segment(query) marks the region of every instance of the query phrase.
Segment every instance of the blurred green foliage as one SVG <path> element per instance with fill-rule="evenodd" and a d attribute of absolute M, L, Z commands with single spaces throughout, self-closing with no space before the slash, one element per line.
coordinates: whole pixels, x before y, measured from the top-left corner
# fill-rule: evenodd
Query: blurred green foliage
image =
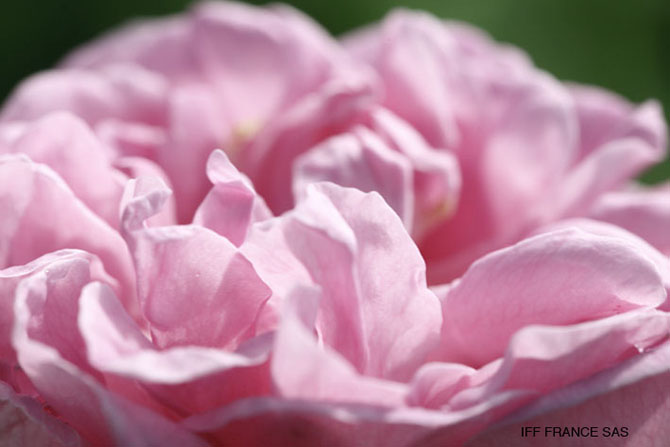
<path fill-rule="evenodd" d="M 292 0 L 287 2 L 306 12 L 333 33 L 340 34 L 353 28 L 379 19 L 389 10 L 404 4 L 414 9 L 425 9 L 445 18 L 467 21 L 488 31 L 495 39 L 520 46 L 529 53 L 537 65 L 561 79 L 604 86 L 636 102 L 655 97 L 663 103 L 666 117 L 670 117 L 670 0 L 417 0 L 407 3 L 390 0 L 342 0 L 335 2 L 307 0 Z M 183 10 L 191 2 L 187 0 L 127 0 L 105 1 L 76 0 L 4 1 L 0 15 L 0 99 L 4 98 L 21 79 L 32 73 L 53 66 L 67 51 L 131 17 L 161 15 Z M 670 178 L 670 160 L 663 163 L 642 176 L 645 181 L 654 182 Z M 267 1 L 250 1 L 259 5 Z"/>

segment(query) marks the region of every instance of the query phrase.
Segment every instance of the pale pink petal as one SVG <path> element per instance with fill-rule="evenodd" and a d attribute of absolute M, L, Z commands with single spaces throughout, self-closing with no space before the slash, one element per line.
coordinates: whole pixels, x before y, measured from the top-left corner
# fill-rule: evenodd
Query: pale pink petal
<path fill-rule="evenodd" d="M 114 118 L 129 121 L 139 121 L 149 124 L 161 124 L 165 122 L 165 104 L 166 84 L 162 78 L 139 67 L 127 65 L 109 66 L 100 72 L 93 72 L 73 69 L 65 70 L 55 70 L 35 75 L 22 83 L 10 97 L 2 110 L 0 121 L 32 120 L 54 111 L 68 111 L 79 116 L 88 123 L 92 125 L 109 118 Z"/>
<path fill-rule="evenodd" d="M 249 179 L 238 171 L 228 159 L 224 152 L 217 150 L 210 155 L 207 165 L 207 175 L 214 186 L 197 210 L 194 219 L 194 224 L 206 227 L 225 237 L 235 245 L 240 246 L 245 239 L 250 225 L 254 222 L 268 219 L 272 216 L 263 199 L 257 195 Z"/>
<path fill-rule="evenodd" d="M 316 184 L 307 188 L 304 200 L 286 217 L 285 232 L 288 246 L 309 271 L 312 278 L 322 289 L 321 310 L 316 324 L 326 344 L 332 347 L 350 362 L 360 373 L 381 378 L 408 378 L 421 363 L 436 341 L 440 323 L 439 302 L 425 284 L 425 266 L 417 249 L 397 216 L 377 193 L 365 194 L 357 190 L 342 188 L 332 184 Z"/>
<path fill-rule="evenodd" d="M 150 160 L 141 157 L 131 156 L 118 157 L 114 162 L 114 167 L 125 174 L 130 179 L 141 177 L 151 177 L 161 179 L 169 189 L 171 184 L 167 176 L 159 166 Z M 176 208 L 176 204 L 173 196 L 169 196 L 166 200 L 161 210 L 146 221 L 147 225 L 154 226 L 173 225 L 177 223 Z"/>
<path fill-rule="evenodd" d="M 443 150 L 430 147 L 423 138 L 415 129 L 386 109 L 379 108 L 370 115 L 370 127 L 379 135 L 393 148 L 407 157 L 411 162 L 413 169 L 414 209 L 414 220 L 412 228 L 412 235 L 415 240 L 421 240 L 426 231 L 445 219 L 450 218 L 456 210 L 458 205 L 461 183 L 461 177 L 457 159 L 452 153 Z"/>
<path fill-rule="evenodd" d="M 412 379 L 410 392 L 408 396 L 408 403 L 413 406 L 435 409 L 441 408 L 446 410 L 452 397 L 462 390 L 478 386 L 489 381 L 491 377 L 499 371 L 502 360 L 500 359 L 488 364 L 481 368 L 477 369 L 458 363 L 449 363 L 433 362 L 425 364 L 418 370 Z"/>
<path fill-rule="evenodd" d="M 0 271 L 0 362 L 4 361 L 11 365 L 15 363 L 15 354 L 11 345 L 11 332 L 14 321 L 13 314 L 15 291 L 20 281 L 31 275 L 44 269 L 51 264 L 62 260 L 89 259 L 92 264 L 97 276 L 113 283 L 113 279 L 106 276 L 98 259 L 93 259 L 91 255 L 75 250 L 61 250 L 44 255 L 27 264 L 10 267 Z"/>
<path fill-rule="evenodd" d="M 455 44 L 440 22 L 428 14 L 401 10 L 393 12 L 376 28 L 367 29 L 348 36 L 344 41 L 344 45 L 353 55 L 371 64 L 378 72 L 384 86 L 383 104 L 401 117 L 414 125 L 428 141 L 437 146 L 450 146 L 459 138 L 454 115 L 453 100 L 450 93 L 448 66 L 444 63 Z"/>
<path fill-rule="evenodd" d="M 670 255 L 670 199 L 670 185 L 666 184 L 650 188 L 643 188 L 627 191 L 611 192 L 601 197 L 594 205 L 590 212 L 589 217 L 611 223 L 624 228 L 646 240 L 650 244 L 667 256 Z"/>
<path fill-rule="evenodd" d="M 95 131 L 99 139 L 105 143 L 109 148 L 115 151 L 114 155 L 120 156 L 139 157 L 153 161 L 158 161 L 161 149 L 167 145 L 167 134 L 166 129 L 156 126 L 133 122 L 129 122 L 112 119 L 108 119 L 99 123 L 95 127 Z"/>
<path fill-rule="evenodd" d="M 249 228 L 249 232 L 240 250 L 252 264 L 254 269 L 262 280 L 272 291 L 272 295 L 262 310 L 258 318 L 257 327 L 258 333 L 276 330 L 281 315 L 284 301 L 296 287 L 312 287 L 314 283 L 304 264 L 292 253 L 285 235 L 282 216 L 273 219 L 261 221 L 254 224 Z"/>
<path fill-rule="evenodd" d="M 90 443 L 100 445 L 164 445 L 169 442 L 181 445 L 206 445 L 202 441 L 162 416 L 132 403 L 111 393 L 93 377 L 84 372 L 62 357 L 58 350 L 38 338 L 43 336 L 36 325 L 48 317 L 57 323 L 62 314 L 56 309 L 38 305 L 47 301 L 49 295 L 61 289 L 76 293 L 71 287 L 75 285 L 71 281 L 78 282 L 78 278 L 73 278 L 83 266 L 81 259 L 53 263 L 50 268 L 22 281 L 17 290 L 15 308 L 15 323 L 12 336 L 12 341 L 21 367 L 39 391 L 41 396 L 61 419 L 65 421 Z M 56 333 L 48 336 L 50 344 L 54 340 Z M 67 329 L 76 331 L 76 322 L 74 328 Z"/>
<path fill-rule="evenodd" d="M 278 391 L 284 398 L 343 403 L 357 403 L 391 408 L 403 405 L 406 386 L 397 383 L 359 375 L 351 364 L 344 358 L 327 346 L 319 346 L 318 342 L 311 331 L 314 321 L 315 315 L 302 319 L 296 314 L 305 312 L 306 307 L 313 307 L 312 315 L 316 313 L 319 293 L 299 291 L 288 302 L 279 328 L 276 335 L 272 358 L 272 375 Z"/>
<path fill-rule="evenodd" d="M 540 235 L 486 256 L 471 266 L 467 273 L 448 291 L 443 303 L 442 355 L 451 361 L 459 361 L 478 366 L 501 356 L 513 333 L 530 324 L 569 324 L 605 317 L 640 307 L 656 306 L 665 301 L 666 294 L 661 277 L 655 265 L 638 247 L 616 237 L 596 235 L 573 228 Z M 486 327 L 485 331 L 475 328 Z"/>
<path fill-rule="evenodd" d="M 621 227 L 605 222 L 582 218 L 569 219 L 563 220 L 539 228 L 535 233 L 538 234 L 574 227 L 593 234 L 601 236 L 619 239 L 620 242 L 628 244 L 633 247 L 653 263 L 668 292 L 670 292 L 670 258 L 658 250 L 636 234 L 632 233 Z M 665 305 L 670 304 L 666 299 Z"/>
<path fill-rule="evenodd" d="M 590 377 L 656 346 L 666 340 L 670 327 L 670 320 L 665 312 L 652 309 L 641 309 L 602 319 L 569 326 L 550 326 L 532 325 L 519 330 L 511 339 L 503 360 L 495 374 L 487 381 L 478 386 L 463 390 L 448 401 L 449 408 L 464 408 L 489 398 L 502 390 L 522 390 L 531 392 L 538 396 Z"/>
<path fill-rule="evenodd" d="M 294 195 L 299 196 L 307 185 L 320 181 L 329 181 L 345 187 L 352 187 L 365 192 L 377 191 L 394 211 L 399 215 L 408 231 L 411 231 L 414 211 L 413 175 L 409 161 L 391 149 L 378 137 L 367 129 L 360 127 L 349 133 L 330 138 L 297 159 L 294 168 Z"/>
<path fill-rule="evenodd" d="M 196 209 L 211 187 L 205 174 L 207 160 L 211 152 L 224 144 L 230 133 L 230 124 L 223 114 L 220 106 L 214 100 L 206 87 L 198 85 L 182 87 L 173 91 L 169 101 L 169 127 L 166 146 L 162 148 L 158 156 L 158 161 L 171 180 L 174 189 L 179 221 L 181 223 L 191 222 Z"/>
<path fill-rule="evenodd" d="M 70 427 L 47 412 L 37 400 L 28 397 L 15 394 L 9 386 L 0 381 L 0 433 L 2 445 L 9 446 L 75 447 L 82 445 L 79 435 Z"/>
<path fill-rule="evenodd" d="M 110 64 L 129 64 L 142 66 L 154 72 L 163 73 L 170 78 L 187 79 L 192 76 L 193 57 L 189 50 L 189 34 L 192 28 L 184 17 L 169 17 L 159 19 L 135 21 L 105 34 L 100 38 L 76 50 L 65 59 L 63 66 L 68 67 L 92 70 L 99 70 Z"/>
<path fill-rule="evenodd" d="M 270 347 L 268 337 L 246 342 L 238 352 L 228 352 L 223 350 L 197 346 L 177 347 L 159 350 L 147 339 L 138 326 L 124 310 L 111 290 L 103 284 L 92 283 L 83 288 L 78 323 L 85 343 L 89 361 L 99 371 L 134 381 L 165 405 L 185 413 L 206 411 L 243 397 L 268 394 L 271 388 L 266 360 Z"/>
<path fill-rule="evenodd" d="M 602 194 L 620 187 L 645 168 L 661 160 L 659 151 L 650 147 L 647 143 L 638 138 L 628 137 L 608 142 L 592 153 L 570 171 L 557 191 L 552 208 L 547 209 L 547 216 L 545 220 L 568 217 L 572 217 L 588 213 L 593 204 Z"/>
<path fill-rule="evenodd" d="M 132 263 L 122 238 L 116 231 L 90 210 L 78 199 L 58 175 L 45 165 L 33 163 L 23 155 L 0 156 L 0 202 L 4 211 L 0 216 L 0 266 L 4 267 L 25 264 L 44 254 L 64 248 L 82 249 L 95 255 L 102 261 L 107 272 L 120 283 L 120 293 L 127 308 L 132 311 L 134 300 L 134 278 L 132 272 Z"/>
<path fill-rule="evenodd" d="M 574 98 L 580 133 L 578 157 L 555 194 L 556 198 L 549 212 L 549 218 L 570 217 L 587 213 L 594 202 L 602 194 L 619 187 L 646 168 L 664 159 L 667 140 L 667 131 L 661 107 L 653 101 L 648 102 L 636 107 L 621 98 L 600 89 L 573 85 L 571 92 Z"/>
<path fill-rule="evenodd" d="M 289 106 L 299 98 L 311 92 L 331 76 L 331 72 L 344 57 L 340 49 L 317 24 L 313 23 L 310 18 L 286 6 L 262 9 L 242 4 L 203 3 L 193 10 L 192 44 L 194 55 L 205 77 L 214 87 L 222 103 L 229 104 L 228 113 L 232 122 L 241 123 L 252 121 L 264 123 L 279 111 Z"/>
<path fill-rule="evenodd" d="M 140 307 L 143 315 L 150 324 L 152 338 L 158 347 L 193 344 L 234 350 L 241 341 L 255 334 L 255 322 L 260 310 L 272 293 L 260 279 L 249 262 L 231 242 L 208 229 L 196 226 L 143 227 L 144 220 L 157 213 L 170 192 L 158 179 L 139 179 L 129 181 L 122 220 L 123 230 L 134 260 L 137 277 Z"/>
<path fill-rule="evenodd" d="M 23 134 L 15 140 L 9 149 L 9 153 L 23 153 L 29 156 L 34 162 L 46 164 L 56 172 L 63 179 L 81 201 L 113 227 L 118 227 L 118 210 L 125 180 L 122 175 L 111 167 L 107 159 L 107 150 L 81 119 L 68 113 L 51 113 L 27 126 Z"/>
<path fill-rule="evenodd" d="M 544 446 L 562 446 L 566 444 L 566 437 L 544 436 L 544 427 L 572 427 L 593 426 L 598 427 L 598 438 L 570 438 L 570 446 L 590 446 L 604 443 L 609 446 L 663 447 L 670 434 L 667 422 L 667 415 L 670 410 L 670 404 L 667 392 L 670 381 L 667 365 L 670 360 L 670 350 L 667 342 L 661 347 L 627 361 L 600 374 L 550 394 L 506 419 L 467 443 L 467 447 L 478 447 L 507 445 L 522 446 L 534 446 L 540 443 Z M 529 436 L 525 439 L 521 437 L 521 426 L 538 426 L 541 430 L 535 438 Z M 613 435 L 616 427 L 618 435 Z"/>
<path fill-rule="evenodd" d="M 648 101 L 639 106 L 634 106 L 623 98 L 600 88 L 581 85 L 569 85 L 570 91 L 574 98 L 579 121 L 580 135 L 580 159 L 584 159 L 610 141 L 627 138 L 636 138 L 646 143 L 650 152 L 654 152 L 659 156 L 663 155 L 667 140 L 667 129 L 660 105 L 654 101 Z"/>
<path fill-rule="evenodd" d="M 360 121 L 373 98 L 373 92 L 367 78 L 353 76 L 346 79 L 335 80 L 307 96 L 288 111 L 280 115 L 261 130 L 253 141 L 234 153 L 227 152 L 232 160 L 241 170 L 249 175 L 260 195 L 264 197 L 271 210 L 276 214 L 290 209 L 293 203 L 291 191 L 291 175 L 295 159 L 301 154 L 327 138 L 345 131 Z"/>
<path fill-rule="evenodd" d="M 336 445 L 357 446 L 361 447 L 381 445 L 395 447 L 442 447 L 446 445 L 460 445 L 500 416 L 517 397 L 514 392 L 486 405 L 460 412 L 438 412 L 417 408 L 400 407 L 391 409 L 353 404 L 341 404 L 270 398 L 260 398 L 244 399 L 226 407 L 186 419 L 183 425 L 218 442 L 230 442 L 241 445 L 325 447 Z"/>

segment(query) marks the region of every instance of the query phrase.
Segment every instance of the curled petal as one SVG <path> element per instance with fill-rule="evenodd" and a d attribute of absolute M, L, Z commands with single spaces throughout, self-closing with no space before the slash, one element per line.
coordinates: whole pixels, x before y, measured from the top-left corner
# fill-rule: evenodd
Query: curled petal
<path fill-rule="evenodd" d="M 56 332 L 66 321 L 56 307 L 77 305 L 71 299 L 67 302 L 55 302 L 56 309 L 47 305 L 51 295 L 62 293 L 73 286 L 79 287 L 79 272 L 83 266 L 81 259 L 60 261 L 47 270 L 22 281 L 16 291 L 15 322 L 12 334 L 12 341 L 20 365 L 42 397 L 59 417 L 77 430 L 80 435 L 90 443 L 108 445 L 143 445 L 176 442 L 181 445 L 198 446 L 206 444 L 161 415 L 141 407 L 110 392 L 93 376 L 82 370 L 62 356 L 60 352 L 66 347 L 70 350 L 76 349 L 78 344 L 63 338 L 79 332 L 69 325 L 67 334 L 53 333 L 46 337 L 43 328 L 33 327 L 35 321 L 41 322 L 48 314 L 58 325 L 53 327 Z M 49 343 L 68 343 L 56 349 Z"/>
<path fill-rule="evenodd" d="M 70 427 L 47 412 L 35 399 L 25 396 L 20 396 L 14 393 L 10 387 L 0 381 L 0 433 L 2 433 L 2 441 L 7 445 L 38 445 L 46 447 L 78 447 L 82 445 L 79 435 Z"/>
<path fill-rule="evenodd" d="M 23 155 L 0 156 L 0 202 L 6 204 L 0 217 L 0 267 L 25 264 L 44 254 L 64 248 L 82 249 L 97 256 L 103 263 L 106 271 L 118 281 L 121 288 L 120 293 L 126 307 L 130 310 L 134 304 L 134 277 L 132 273 L 132 265 L 123 240 L 117 232 L 89 209 L 78 199 L 58 175 L 45 165 L 33 163 Z"/>
<path fill-rule="evenodd" d="M 467 273 L 448 291 L 443 303 L 442 351 L 445 358 L 479 366 L 501 356 L 512 334 L 525 326 L 532 324 L 568 324 L 606 317 L 637 308 L 657 306 L 665 301 L 666 295 L 662 279 L 655 265 L 639 248 L 617 238 L 592 234 L 573 228 L 540 235 L 486 256 L 471 266 Z M 487 327 L 485 331 L 476 330 L 477 327 Z"/>
<path fill-rule="evenodd" d="M 589 215 L 590 217 L 622 227 L 644 239 L 658 250 L 666 255 L 670 255 L 670 232 L 666 229 L 670 228 L 670 185 L 666 184 L 654 188 L 615 192 L 611 192 L 603 196 L 596 202 Z"/>
<path fill-rule="evenodd" d="M 212 229 L 239 247 L 245 239 L 250 225 L 255 222 L 265 220 L 272 216 L 263 199 L 257 195 L 249 179 L 235 168 L 224 153 L 218 149 L 210 155 L 207 168 L 208 177 L 214 186 L 196 212 L 193 223 Z"/>
<path fill-rule="evenodd" d="M 247 259 L 232 243 L 208 229 L 199 226 L 145 227 L 143 221 L 158 212 L 169 194 L 169 190 L 157 179 L 140 179 L 130 182 L 127 191 L 122 224 L 134 261 L 137 274 L 140 307 L 143 315 L 149 323 L 153 339 L 159 347 L 193 344 L 234 350 L 244 339 L 255 334 L 255 325 L 260 310 L 271 295 L 271 291 L 260 279 Z"/>
<path fill-rule="evenodd" d="M 327 344 L 333 347 L 361 372 L 377 377 L 388 378 L 408 377 L 434 346 L 440 322 L 438 300 L 425 285 L 425 266 L 417 249 L 397 216 L 376 193 L 367 194 L 325 183 L 309 186 L 304 199 L 286 219 L 285 230 L 288 245 L 295 255 L 306 267 L 315 283 L 322 288 L 321 312 L 317 320 L 317 327 Z"/>

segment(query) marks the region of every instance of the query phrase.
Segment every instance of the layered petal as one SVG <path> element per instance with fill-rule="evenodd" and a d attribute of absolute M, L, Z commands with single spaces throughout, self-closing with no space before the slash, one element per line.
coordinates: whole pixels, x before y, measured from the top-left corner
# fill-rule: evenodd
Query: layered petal
<path fill-rule="evenodd" d="M 286 306 L 284 317 L 277 332 L 272 361 L 272 375 L 279 394 L 289 399 L 299 399 L 316 401 L 335 402 L 339 404 L 354 403 L 393 408 L 404 404 L 405 387 L 396 383 L 359 375 L 347 361 L 327 346 L 320 346 L 309 328 L 313 327 L 318 305 L 308 302 L 315 299 L 315 294 L 304 291 L 297 291 Z"/>
<path fill-rule="evenodd" d="M 253 267 L 231 242 L 208 229 L 196 226 L 144 227 L 144 221 L 159 211 L 170 192 L 159 179 L 139 179 L 129 182 L 126 193 L 127 197 L 122 219 L 123 230 L 133 256 L 137 275 L 140 309 L 149 323 L 153 341 L 161 348 L 172 346 L 193 344 L 234 350 L 242 340 L 255 334 L 256 317 L 272 293 L 254 271 Z"/>
<path fill-rule="evenodd" d="M 285 231 L 287 244 L 294 254 L 306 267 L 313 281 L 321 287 L 322 296 L 317 324 L 317 328 L 325 343 L 340 353 L 362 374 L 383 378 L 406 378 L 418 367 L 437 340 L 440 322 L 438 298 L 425 286 L 425 266 L 416 248 L 399 219 L 376 193 L 367 194 L 329 184 L 318 184 L 308 188 L 305 197 L 293 212 L 286 216 Z"/>
<path fill-rule="evenodd" d="M 595 204 L 589 213 L 589 217 L 614 224 L 627 230 L 641 237 L 665 255 L 670 255 L 670 235 L 667 229 L 670 228 L 670 185 L 665 184 L 651 188 L 639 188 L 627 191 L 611 192 L 601 197 Z"/>
<path fill-rule="evenodd" d="M 140 328 L 122 308 L 113 293 L 106 285 L 99 283 L 90 283 L 83 289 L 78 324 L 85 343 L 89 362 L 99 371 L 105 374 L 109 384 L 120 392 L 129 393 L 128 388 L 138 388 L 148 391 L 152 397 L 178 414 L 190 414 L 210 410 L 243 397 L 264 395 L 270 392 L 270 382 L 266 364 L 271 339 L 264 337 L 247 341 L 236 353 L 202 346 L 174 347 L 160 350 L 142 333 Z"/>
<path fill-rule="evenodd" d="M 454 216 L 435 225 L 425 234 L 418 234 L 417 241 L 429 266 L 429 283 L 445 283 L 462 275 L 470 264 L 486 253 L 522 239 L 539 226 L 558 219 L 586 214 L 599 196 L 618 187 L 650 165 L 662 159 L 665 151 L 666 131 L 659 106 L 652 101 L 636 107 L 622 99 L 596 89 L 561 84 L 535 67 L 520 51 L 496 44 L 482 33 L 460 24 L 446 23 L 422 13 L 399 10 L 391 13 L 379 24 L 354 33 L 344 39 L 344 44 L 353 56 L 374 68 L 384 88 L 381 103 L 415 127 L 433 146 L 454 151 L 461 167 L 463 182 L 459 206 Z"/>
<path fill-rule="evenodd" d="M 24 132 L 13 141 L 5 150 L 10 153 L 23 153 L 30 157 L 34 162 L 46 164 L 56 172 L 63 179 L 82 202 L 114 228 L 118 227 L 118 210 L 125 180 L 124 176 L 110 166 L 107 150 L 81 119 L 68 113 L 53 113 L 26 126 Z"/>
<path fill-rule="evenodd" d="M 667 367 L 669 348 L 665 343 L 656 349 L 622 363 L 616 367 L 545 396 L 533 404 L 504 419 L 466 444 L 470 447 L 508 445 L 535 445 L 537 441 L 530 438 L 526 439 L 520 438 L 520 426 L 559 427 L 596 426 L 598 438 L 572 438 L 569 444 L 579 446 L 592 445 L 597 442 L 605 441 L 607 445 L 618 446 L 635 445 L 645 447 L 662 446 L 670 435 L 665 420 L 669 408 L 666 390 L 669 378 Z M 566 438 L 551 435 L 542 438 L 542 445 L 565 445 Z"/>
<path fill-rule="evenodd" d="M 250 226 L 254 222 L 265 220 L 272 216 L 263 199 L 257 195 L 249 179 L 235 168 L 224 153 L 218 149 L 211 154 L 208 161 L 207 172 L 209 179 L 214 186 L 196 212 L 194 219 L 194 224 L 209 228 L 225 237 L 235 245 L 240 246 L 245 239 Z"/>
<path fill-rule="evenodd" d="M 131 262 L 123 240 L 117 232 L 99 217 L 88 209 L 73 193 L 58 175 L 45 165 L 33 163 L 25 155 L 9 155 L 0 157 L 0 202 L 4 211 L 0 216 L 0 263 L 3 267 L 25 264 L 47 253 L 66 248 L 82 249 L 96 255 L 103 263 L 106 271 L 119 282 L 120 294 L 127 308 L 132 311 L 134 300 L 134 279 Z"/>
<path fill-rule="evenodd" d="M 377 108 L 364 117 L 361 123 L 345 134 L 334 137 L 312 149 L 297 160 L 294 169 L 294 189 L 297 195 L 310 183 L 321 181 L 330 181 L 342 186 L 353 187 L 366 192 L 377 191 L 401 218 L 409 232 L 417 240 L 428 229 L 451 215 L 456 208 L 460 184 L 460 175 L 457 163 L 452 154 L 431 149 L 420 135 L 406 123 L 385 109 Z"/>
<path fill-rule="evenodd" d="M 70 427 L 48 413 L 35 399 L 15 394 L 9 386 L 0 381 L 0 433 L 2 433 L 2 442 L 6 445 L 38 445 L 46 447 L 76 447 L 82 445 L 79 435 Z"/>
<path fill-rule="evenodd" d="M 345 187 L 352 187 L 365 192 L 377 191 L 400 217 L 407 229 L 411 232 L 414 210 L 414 195 L 412 189 L 413 176 L 409 162 L 399 154 L 389 148 L 384 142 L 371 132 L 364 128 L 359 128 L 350 133 L 331 138 L 311 150 L 297 160 L 294 170 L 295 174 L 294 189 L 297 195 L 310 184 L 320 181 L 329 181 Z"/>
<path fill-rule="evenodd" d="M 644 251 L 618 238 L 592 234 L 576 229 L 566 229 L 537 236 L 489 255 L 476 262 L 460 280 L 448 291 L 443 303 L 442 357 L 478 366 L 500 357 L 512 334 L 529 324 L 569 324 L 602 318 L 641 307 L 654 307 L 664 302 L 666 297 L 663 280 L 654 263 L 645 256 Z M 475 331 L 474 327 L 485 327 L 487 331 Z"/>
<path fill-rule="evenodd" d="M 52 111 L 68 111 L 80 117 L 92 126 L 106 120 L 137 121 L 155 125 L 165 123 L 165 106 L 166 84 L 163 78 L 134 65 L 115 64 L 96 72 L 77 69 L 64 69 L 45 72 L 32 77 L 22 83 L 12 95 L 2 109 L 0 121 L 28 121 L 38 119 Z"/>
<path fill-rule="evenodd" d="M 181 445 L 205 445 L 203 442 L 162 416 L 132 403 L 109 392 L 97 379 L 68 360 L 83 354 L 80 336 L 75 325 L 68 324 L 68 318 L 76 317 L 78 293 L 86 279 L 87 262 L 80 258 L 57 261 L 42 271 L 21 282 L 17 289 L 14 309 L 15 322 L 12 334 L 12 344 L 17 353 L 19 364 L 50 408 L 90 443 L 135 445 L 162 444 L 169 442 L 177 442 Z M 60 333 L 59 329 L 65 329 L 66 333 Z"/>

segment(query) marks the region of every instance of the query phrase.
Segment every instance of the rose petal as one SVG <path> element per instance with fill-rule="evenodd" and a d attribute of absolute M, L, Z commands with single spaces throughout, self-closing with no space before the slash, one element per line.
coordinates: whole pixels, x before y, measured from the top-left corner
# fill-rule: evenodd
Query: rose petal
<path fill-rule="evenodd" d="M 270 390 L 269 375 L 265 364 L 271 343 L 264 339 L 258 339 L 244 345 L 240 351 L 234 353 L 222 350 L 197 346 L 177 347 L 159 350 L 148 340 L 121 306 L 111 290 L 103 284 L 91 283 L 84 287 L 81 297 L 81 304 L 78 323 L 87 348 L 88 359 L 95 368 L 104 373 L 133 381 L 148 391 L 164 405 L 186 414 L 210 410 L 243 397 L 268 394 Z"/>
<path fill-rule="evenodd" d="M 363 374 L 382 378 L 398 378 L 410 376 L 436 341 L 436 335 L 440 322 L 437 299 L 427 288 L 425 282 L 425 266 L 418 251 L 398 218 L 376 192 L 367 194 L 329 184 L 319 184 L 308 187 L 304 200 L 287 216 L 285 231 L 287 242 L 296 257 L 302 261 L 316 284 L 322 287 L 321 311 L 317 326 L 326 344 L 334 348 Z"/>
<path fill-rule="evenodd" d="M 242 340 L 255 334 L 255 322 L 261 309 L 272 293 L 260 279 L 247 259 L 228 240 L 205 228 L 196 226 L 153 227 L 143 228 L 143 221 L 157 213 L 170 192 L 158 179 L 139 179 L 130 181 L 126 191 L 127 200 L 123 210 L 122 224 L 135 264 L 137 276 L 140 305 L 143 315 L 150 324 L 152 338 L 158 347 L 193 344 L 234 350 Z"/>
<path fill-rule="evenodd" d="M 670 351 L 666 342 L 662 347 L 627 361 L 616 367 L 569 387 L 558 390 L 493 427 L 469 442 L 467 447 L 477 447 L 507 445 L 536 445 L 540 438 L 542 445 L 553 446 L 565 445 L 566 438 L 549 437 L 522 439 L 520 426 L 539 426 L 544 434 L 544 427 L 576 427 L 591 426 L 598 427 L 598 438 L 570 438 L 570 445 L 581 446 L 594 445 L 604 440 L 608 446 L 626 446 L 633 445 L 643 447 L 661 446 L 670 435 L 666 421 L 670 408 L 666 391 L 670 378 L 667 367 Z M 619 436 L 612 436 L 615 426 Z M 624 436 L 622 427 L 626 427 L 628 433 Z M 605 426 L 610 435 L 606 437 Z"/>
<path fill-rule="evenodd" d="M 446 359 L 479 366 L 501 355 L 511 335 L 519 329 L 530 324 L 568 324 L 605 317 L 640 307 L 657 306 L 665 300 L 665 291 L 658 270 L 639 248 L 617 238 L 590 234 L 574 228 L 540 235 L 486 256 L 471 266 L 460 282 L 450 289 L 443 302 L 442 356 Z M 475 327 L 485 327 L 486 331 L 477 331 Z"/>
<path fill-rule="evenodd" d="M 210 155 L 207 166 L 207 174 L 214 186 L 196 212 L 194 219 L 194 224 L 206 227 L 225 237 L 234 244 L 239 247 L 245 239 L 250 225 L 254 222 L 268 219 L 272 216 L 263 199 L 257 195 L 249 179 L 238 171 L 228 159 L 224 152 L 217 150 Z"/>
<path fill-rule="evenodd" d="M 76 431 L 56 418 L 46 412 L 36 400 L 28 397 L 16 395 L 9 386 L 0 381 L 0 431 L 3 445 L 37 445 L 47 447 L 76 447 L 81 445 L 81 441 Z"/>
<path fill-rule="evenodd" d="M 149 124 L 165 123 L 164 102 L 166 85 L 162 78 L 137 66 L 131 65 L 117 65 L 108 67 L 96 73 L 77 69 L 55 70 L 35 75 L 23 82 L 11 96 L 3 108 L 0 121 L 35 120 L 52 111 L 68 111 L 80 117 L 92 125 L 109 118 L 114 118 L 129 121 L 139 121 Z"/>
<path fill-rule="evenodd" d="M 666 255 L 670 255 L 670 232 L 666 229 L 670 228 L 670 185 L 666 184 L 655 188 L 615 192 L 611 192 L 603 196 L 597 201 L 589 214 L 592 218 L 608 222 L 624 228 L 646 240 L 650 244 Z"/>
<path fill-rule="evenodd" d="M 310 183 L 321 181 L 329 181 L 345 187 L 353 187 L 364 192 L 377 191 L 401 218 L 408 231 L 411 231 L 414 211 L 414 194 L 412 188 L 413 177 L 410 164 L 404 157 L 392 150 L 373 133 L 364 128 L 358 128 L 348 134 L 340 135 L 327 140 L 297 159 L 294 169 L 294 195 L 299 196 Z"/>
<path fill-rule="evenodd" d="M 296 314 L 305 311 L 305 307 L 317 308 L 315 305 L 306 301 L 316 299 L 313 292 L 308 295 L 299 291 L 288 303 L 277 334 L 272 359 L 272 374 L 279 393 L 289 399 L 301 399 L 319 401 L 331 401 L 341 403 L 358 403 L 392 408 L 403 404 L 405 387 L 400 384 L 359 375 L 349 363 L 336 352 L 326 346 L 320 346 L 304 324 L 314 325 L 314 314 L 308 322 L 303 322 Z"/>
<path fill-rule="evenodd" d="M 34 162 L 46 164 L 56 172 L 68 185 L 79 199 L 114 228 L 118 227 L 118 209 L 123 189 L 124 177 L 109 165 L 107 158 L 107 151 L 82 120 L 68 113 L 61 112 L 50 114 L 27 126 L 22 136 L 16 139 L 9 149 L 9 153 L 23 153 L 30 157 Z"/>
<path fill-rule="evenodd" d="M 206 445 L 203 442 L 160 415 L 138 406 L 109 392 L 101 383 L 62 357 L 57 349 L 33 337 L 42 336 L 31 329 L 35 322 L 42 321 L 47 315 L 57 323 L 61 313 L 46 306 L 35 306 L 47 301 L 49 294 L 56 292 L 55 288 L 64 290 L 71 287 L 71 278 L 83 265 L 81 260 L 70 260 L 61 262 L 21 282 L 16 292 L 15 319 L 12 340 L 20 365 L 44 399 L 60 418 L 76 429 L 89 443 L 107 445 L 162 445 L 175 442 L 181 445 Z M 56 333 L 52 333 L 48 338 L 50 343 Z M 73 326 L 67 325 L 70 332 Z"/>
<path fill-rule="evenodd" d="M 667 313 L 653 309 L 642 309 L 602 319 L 569 326 L 527 326 L 515 333 L 511 340 L 502 363 L 488 381 L 456 394 L 449 402 L 449 408 L 463 408 L 488 398 L 501 390 L 525 390 L 539 396 L 587 378 L 655 347 L 666 340 L 670 331 L 670 322 Z"/>
<path fill-rule="evenodd" d="M 119 234 L 78 200 L 59 176 L 46 166 L 32 162 L 23 155 L 0 156 L 0 202 L 4 211 L 0 217 L 0 267 L 24 264 L 44 254 L 64 248 L 82 249 L 97 256 L 102 261 L 107 272 L 119 282 L 121 288 L 120 293 L 127 309 L 134 313 L 134 279 L 131 262 L 123 241 Z"/>

